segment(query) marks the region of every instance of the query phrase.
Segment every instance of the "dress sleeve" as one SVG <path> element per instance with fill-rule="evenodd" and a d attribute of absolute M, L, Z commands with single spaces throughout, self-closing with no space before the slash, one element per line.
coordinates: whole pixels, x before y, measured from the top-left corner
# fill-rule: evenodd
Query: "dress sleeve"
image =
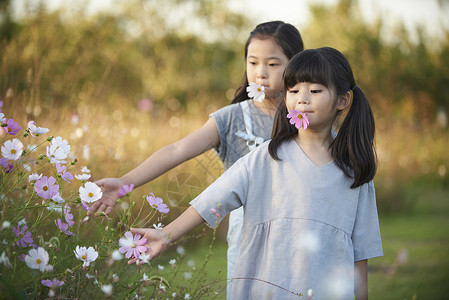
<path fill-rule="evenodd" d="M 227 143 L 226 138 L 228 134 L 229 128 L 228 124 L 230 124 L 230 114 L 228 113 L 229 107 L 225 107 L 213 113 L 211 113 L 209 117 L 214 119 L 216 123 L 218 132 L 220 139 L 220 145 L 214 148 L 214 149 L 219 157 L 223 162 L 226 157 L 227 153 Z"/>
<path fill-rule="evenodd" d="M 211 228 L 215 228 L 223 219 L 223 218 L 233 210 L 245 204 L 247 195 L 249 179 L 247 169 L 244 158 L 241 158 L 198 196 L 189 203 L 191 204 Z M 219 214 L 219 218 L 214 212 L 210 210 L 214 209 Z"/>
<path fill-rule="evenodd" d="M 354 261 L 358 261 L 375 257 L 381 256 L 383 255 L 380 232 L 378 215 L 377 210 L 375 193 L 375 189 L 372 181 L 361 187 L 357 210 L 352 236 L 352 240 L 354 249 Z"/>

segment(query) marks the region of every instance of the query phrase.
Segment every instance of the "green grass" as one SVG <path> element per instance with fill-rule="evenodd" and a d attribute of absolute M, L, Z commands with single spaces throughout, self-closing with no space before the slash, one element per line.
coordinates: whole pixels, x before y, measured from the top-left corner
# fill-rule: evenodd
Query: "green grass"
<path fill-rule="evenodd" d="M 436 189 L 423 192 L 419 195 L 416 203 L 409 211 L 395 214 L 380 214 L 380 224 L 384 253 L 383 257 L 371 259 L 369 263 L 369 293 L 370 299 L 449 299 L 449 203 L 448 199 L 449 191 Z M 225 299 L 226 257 L 226 242 L 219 241 L 212 247 L 213 253 L 206 266 L 204 282 L 208 283 L 212 291 L 201 299 Z M 186 256 L 181 269 L 189 270 L 186 264 L 187 260 L 194 260 L 198 270 L 207 255 L 209 248 L 205 242 L 201 241 L 200 245 L 190 244 L 186 246 Z M 408 260 L 394 268 L 396 257 L 399 251 L 406 251 Z M 194 276 L 190 284 L 196 284 Z M 189 283 L 183 281 L 184 285 Z"/>
<path fill-rule="evenodd" d="M 421 193 L 415 206 L 409 212 L 393 215 L 380 216 L 381 231 L 384 251 L 384 257 L 370 260 L 369 279 L 369 290 L 371 299 L 449 299 L 449 206 L 448 191 L 435 189 Z M 394 264 L 396 256 L 401 249 L 405 250 L 408 254 L 407 260 L 402 264 L 398 266 L 392 275 L 388 272 Z"/>

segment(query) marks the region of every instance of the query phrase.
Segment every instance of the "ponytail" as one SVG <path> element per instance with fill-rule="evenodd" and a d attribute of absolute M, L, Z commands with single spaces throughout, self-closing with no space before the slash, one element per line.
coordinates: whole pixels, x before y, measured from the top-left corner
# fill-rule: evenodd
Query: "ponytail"
<path fill-rule="evenodd" d="M 340 128 L 337 136 L 331 144 L 331 151 L 334 161 L 341 170 L 348 176 L 355 178 L 350 188 L 355 188 L 368 182 L 373 179 L 377 169 L 376 162 L 377 159 L 374 146 L 375 124 L 373 114 L 368 101 L 361 89 L 354 85 L 353 92 L 353 99 L 351 107 Z"/>

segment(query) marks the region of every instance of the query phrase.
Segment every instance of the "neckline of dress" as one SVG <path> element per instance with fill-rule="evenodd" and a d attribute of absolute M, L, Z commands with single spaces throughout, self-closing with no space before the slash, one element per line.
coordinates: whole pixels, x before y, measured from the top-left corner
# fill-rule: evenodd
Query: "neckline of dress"
<path fill-rule="evenodd" d="M 304 151 L 300 145 L 295 141 L 297 140 L 292 139 L 291 142 L 293 142 L 302 154 L 307 160 L 308 161 L 316 168 L 321 169 L 325 167 L 333 164 L 334 162 L 334 160 L 332 160 L 323 165 L 320 166 L 315 163 Z"/>

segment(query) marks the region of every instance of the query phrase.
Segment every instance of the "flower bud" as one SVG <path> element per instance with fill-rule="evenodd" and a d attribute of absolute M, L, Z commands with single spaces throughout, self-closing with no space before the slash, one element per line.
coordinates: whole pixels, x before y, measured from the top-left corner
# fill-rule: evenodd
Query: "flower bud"
<path fill-rule="evenodd" d="M 53 136 L 49 136 L 46 140 L 50 142 L 53 138 Z"/>

